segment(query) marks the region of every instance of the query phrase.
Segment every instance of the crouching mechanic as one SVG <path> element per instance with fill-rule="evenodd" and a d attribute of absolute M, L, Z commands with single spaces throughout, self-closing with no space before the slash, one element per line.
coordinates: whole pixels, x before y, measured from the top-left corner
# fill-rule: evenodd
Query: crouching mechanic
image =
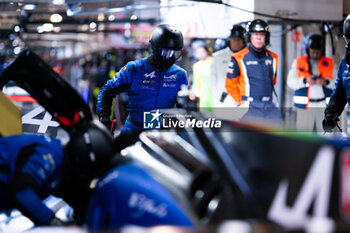
<path fill-rule="evenodd" d="M 129 101 L 128 108 L 129 114 L 121 133 L 122 134 L 131 131 L 143 130 L 143 117 L 144 111 L 148 111 L 158 109 L 170 108 L 174 107 L 176 100 L 176 95 L 182 85 L 188 85 L 187 75 L 185 70 L 174 64 L 181 56 L 183 45 L 183 37 L 181 31 L 171 25 L 165 24 L 161 24 L 154 29 L 151 36 L 150 43 L 152 50 L 152 54 L 145 58 L 130 62 L 125 66 L 110 80 L 102 87 L 99 93 L 97 103 L 97 107 L 96 111 L 101 122 L 110 128 L 111 124 L 110 118 L 112 101 L 115 96 L 122 92 L 127 91 L 129 95 Z"/>
<path fill-rule="evenodd" d="M 61 175 L 61 170 L 63 158 L 63 153 L 61 147 L 60 141 L 51 137 L 46 135 L 24 134 L 0 138 L 0 210 L 5 211 L 15 208 L 19 209 L 22 213 L 37 225 L 59 225 L 60 221 L 56 219 L 54 214 L 41 200 L 47 197 L 55 191 Z"/>
<path fill-rule="evenodd" d="M 21 134 L 5 137 L 0 137 L 0 211 L 6 211 L 16 208 L 36 225 L 61 225 L 64 223 L 56 218 L 52 210 L 41 201 L 52 195 L 60 197 L 74 209 L 75 217 L 82 223 L 84 219 L 89 199 L 89 189 L 88 184 L 95 178 L 101 175 L 109 166 L 110 159 L 115 153 L 113 140 L 110 134 L 101 123 L 97 122 L 98 124 L 89 123 L 83 124 L 73 131 L 69 141 L 63 148 L 60 141 L 48 135 L 28 134 Z M 88 157 L 89 159 L 82 160 L 81 157 Z M 90 156 L 82 156 L 86 154 Z"/>
<path fill-rule="evenodd" d="M 338 69 L 337 77 L 335 83 L 335 87 L 331 95 L 330 100 L 325 110 L 324 114 L 324 118 L 322 122 L 322 125 L 325 132 L 331 132 L 337 125 L 339 129 L 340 128 L 338 125 L 339 117 L 343 111 L 346 103 L 350 103 L 350 52 L 350 15 L 348 15 L 344 22 L 343 27 L 343 32 L 346 45 L 345 57 L 342 60 Z"/>
<path fill-rule="evenodd" d="M 164 225 L 168 225 L 188 228 L 193 230 L 196 221 L 193 213 L 189 213 L 188 208 L 181 204 L 184 200 L 179 199 L 152 175 L 143 164 L 131 160 L 129 161 L 121 156 L 117 156 L 110 164 L 115 164 L 113 168 L 107 172 L 98 182 L 91 195 L 88 209 L 86 213 L 86 221 L 85 223 L 91 232 L 112 232 L 120 230 L 123 226 L 134 225 L 145 227 Z"/>

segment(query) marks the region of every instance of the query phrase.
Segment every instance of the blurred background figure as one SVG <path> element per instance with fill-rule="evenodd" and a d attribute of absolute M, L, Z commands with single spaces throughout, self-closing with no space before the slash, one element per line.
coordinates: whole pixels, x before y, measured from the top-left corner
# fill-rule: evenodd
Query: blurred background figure
<path fill-rule="evenodd" d="M 333 85 L 333 62 L 332 58 L 324 56 L 324 42 L 320 34 L 308 34 L 306 42 L 306 55 L 296 58 L 292 64 L 287 77 L 287 85 L 295 91 L 294 94 L 293 101 L 297 111 L 296 122 L 296 128 L 298 131 L 313 132 L 322 132 L 322 126 L 323 112 L 326 105 L 326 98 L 330 97 Z"/>
<path fill-rule="evenodd" d="M 211 72 L 211 84 L 213 92 L 214 102 L 214 107 L 231 107 L 235 106 L 235 102 L 233 101 L 232 97 L 227 94 L 225 87 L 225 79 L 229 62 L 232 54 L 237 52 L 245 47 L 246 45 L 244 38 L 245 30 L 242 26 L 238 25 L 234 25 L 231 29 L 229 38 L 224 41 L 226 46 L 222 49 L 213 53 L 212 57 L 213 57 L 212 61 Z"/>
<path fill-rule="evenodd" d="M 193 65 L 192 71 L 193 73 L 192 88 L 199 97 L 200 101 L 199 103 L 200 111 L 208 112 L 212 111 L 214 106 L 213 89 L 211 85 L 211 70 L 210 72 L 212 61 L 212 57 L 209 51 L 209 45 L 204 41 L 206 40 L 199 39 L 192 41 L 191 48 L 192 48 L 194 57 L 197 61 Z"/>
<path fill-rule="evenodd" d="M 227 48 L 228 44 L 226 39 L 224 38 L 219 38 L 215 40 L 214 47 L 214 52 L 216 52 L 223 49 Z"/>

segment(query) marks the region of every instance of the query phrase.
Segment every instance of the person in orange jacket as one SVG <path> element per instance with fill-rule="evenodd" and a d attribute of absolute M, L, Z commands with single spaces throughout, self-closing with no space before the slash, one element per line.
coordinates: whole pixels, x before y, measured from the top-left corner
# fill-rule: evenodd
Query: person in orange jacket
<path fill-rule="evenodd" d="M 257 19 L 247 24 L 246 40 L 248 44 L 247 47 L 232 55 L 229 65 L 225 83 L 225 87 L 228 93 L 241 108 L 246 107 L 248 111 L 243 116 L 240 120 L 245 121 L 251 121 L 255 123 L 260 120 L 262 124 L 269 123 L 280 126 L 282 123 L 282 115 L 273 100 L 274 89 L 277 79 L 277 75 L 278 55 L 266 49 L 270 41 L 270 30 L 268 24 L 264 21 L 260 19 Z"/>
<path fill-rule="evenodd" d="M 326 102 L 332 91 L 333 83 L 333 60 L 330 58 L 323 55 L 324 45 L 321 35 L 317 34 L 310 34 L 307 39 L 306 44 L 306 55 L 296 58 L 291 67 L 288 73 L 287 80 L 287 84 L 294 92 L 293 102 L 297 112 L 296 123 L 296 128 L 298 131 L 313 132 L 313 131 L 320 132 L 322 131 L 323 110 L 326 106 Z"/>

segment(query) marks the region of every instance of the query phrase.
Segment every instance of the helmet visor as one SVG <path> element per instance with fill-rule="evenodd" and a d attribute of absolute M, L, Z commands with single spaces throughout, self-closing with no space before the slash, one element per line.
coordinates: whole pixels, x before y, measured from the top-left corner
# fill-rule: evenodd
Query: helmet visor
<path fill-rule="evenodd" d="M 163 57 L 167 59 L 169 59 L 173 57 L 175 57 L 176 60 L 180 58 L 182 54 L 182 50 L 177 50 L 165 48 L 159 48 L 159 54 Z"/>

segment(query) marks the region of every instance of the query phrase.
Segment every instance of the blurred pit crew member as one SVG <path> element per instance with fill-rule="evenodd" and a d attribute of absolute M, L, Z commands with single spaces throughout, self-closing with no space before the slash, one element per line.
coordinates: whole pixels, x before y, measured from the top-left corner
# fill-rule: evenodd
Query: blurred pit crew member
<path fill-rule="evenodd" d="M 230 56 L 231 60 L 229 64 L 225 85 L 228 94 L 230 94 L 237 104 L 241 107 L 246 107 L 248 111 L 245 113 L 241 119 L 243 121 L 257 122 L 261 121 L 279 125 L 282 124 L 282 117 L 280 112 L 273 101 L 274 86 L 276 83 L 277 75 L 278 55 L 266 49 L 266 47 L 270 42 L 270 30 L 268 24 L 264 21 L 260 19 L 256 19 L 247 24 L 246 40 L 249 46 Z"/>
<path fill-rule="evenodd" d="M 234 107 L 234 102 L 231 96 L 227 94 L 225 87 L 225 79 L 227 70 L 232 54 L 237 52 L 244 48 L 246 45 L 244 38 L 245 30 L 242 26 L 236 24 L 232 26 L 229 38 L 225 41 L 229 45 L 221 50 L 217 51 L 212 54 L 211 79 L 211 85 L 214 92 L 214 107 Z"/>
<path fill-rule="evenodd" d="M 344 57 L 342 60 L 338 69 L 337 76 L 335 83 L 335 86 L 331 95 L 330 100 L 324 112 L 324 118 L 322 122 L 322 125 L 325 132 L 331 132 L 338 125 L 336 121 L 339 121 L 339 117 L 343 111 L 346 103 L 350 103 L 350 52 L 350 15 L 344 20 L 343 29 L 343 36 L 346 43 L 345 48 L 346 48 Z"/>
<path fill-rule="evenodd" d="M 114 146 L 112 138 L 110 134 L 100 122 L 100 126 L 94 125 L 83 125 L 83 134 L 72 133 L 70 141 L 63 148 L 60 141 L 48 135 L 29 134 L 21 134 L 0 138 L 0 211 L 8 211 L 16 208 L 36 225 L 63 225 L 62 221 L 55 217 L 55 213 L 43 203 L 43 200 L 52 195 L 60 197 L 73 208 L 77 219 L 82 223 L 85 215 L 89 198 L 88 185 L 92 179 L 99 176 L 102 170 L 105 171 L 108 166 L 109 158 L 114 155 Z M 89 155 L 90 161 L 78 159 L 81 153 Z"/>
<path fill-rule="evenodd" d="M 320 132 L 322 128 L 323 111 L 326 106 L 326 100 L 330 95 L 332 91 L 330 88 L 334 85 L 333 78 L 333 60 L 330 58 L 322 55 L 324 46 L 321 35 L 316 34 L 312 34 L 307 38 L 306 47 L 306 55 L 296 58 L 293 63 L 288 73 L 287 80 L 287 84 L 291 89 L 295 91 L 293 99 L 297 112 L 296 121 L 296 127 L 298 131 L 312 132 L 313 131 Z"/>
<path fill-rule="evenodd" d="M 200 111 L 205 112 L 211 112 L 213 109 L 214 100 L 213 95 L 214 90 L 212 85 L 211 87 L 211 70 L 210 72 L 212 61 L 212 57 L 209 52 L 210 48 L 206 41 L 201 39 L 197 39 L 192 42 L 191 47 L 193 51 L 194 57 L 196 60 L 192 67 L 193 78 L 192 83 L 192 88 L 199 97 L 199 103 Z"/>

